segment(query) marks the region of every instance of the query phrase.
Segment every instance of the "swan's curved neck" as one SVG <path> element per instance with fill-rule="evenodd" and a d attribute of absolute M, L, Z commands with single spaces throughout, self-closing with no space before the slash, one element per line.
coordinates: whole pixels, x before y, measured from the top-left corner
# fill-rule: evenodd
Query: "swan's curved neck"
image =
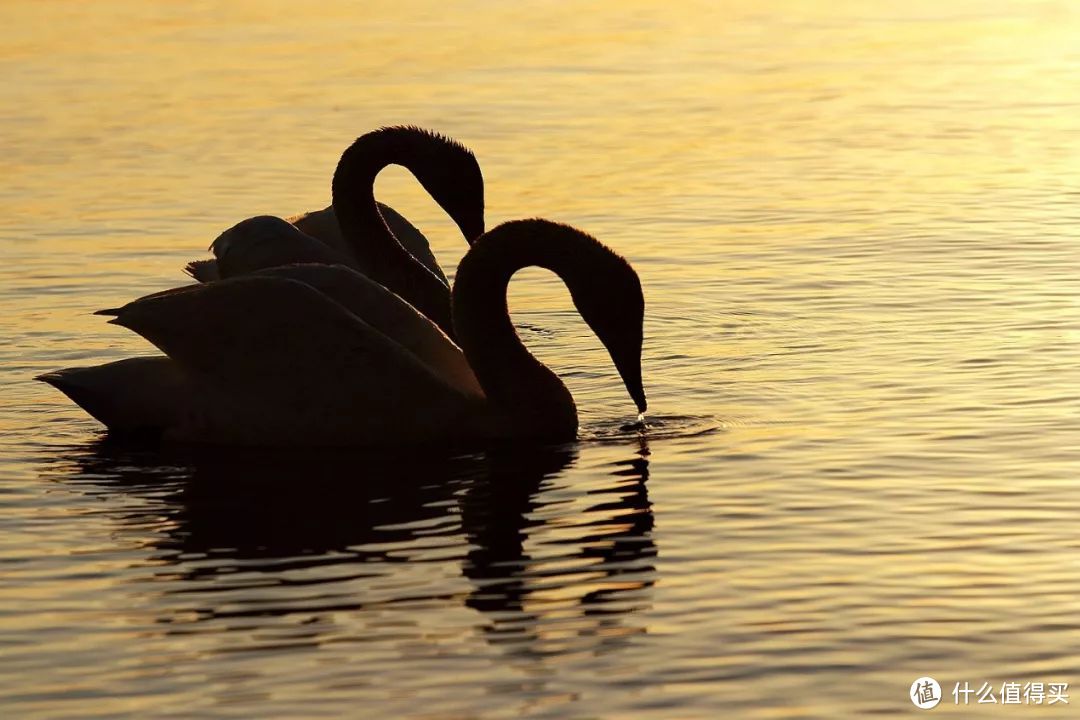
<path fill-rule="evenodd" d="M 342 155 L 334 175 L 332 186 L 332 203 L 343 237 L 353 250 L 360 270 L 415 305 L 419 310 L 449 332 L 451 328 L 446 285 L 407 251 L 396 238 L 383 218 L 374 197 L 374 179 L 387 165 L 396 164 L 404 166 L 415 175 L 428 157 L 415 140 L 396 132 L 374 132 L 359 138 Z"/>
<path fill-rule="evenodd" d="M 571 289 L 585 278 L 572 262 L 575 253 L 568 251 L 571 240 L 528 233 L 499 233 L 503 228 L 496 228 L 471 249 L 459 266 L 453 289 L 453 318 L 458 341 L 493 408 L 495 431 L 515 436 L 542 436 L 554 439 L 572 439 L 577 433 L 577 415 L 573 398 L 561 380 L 526 349 L 510 320 L 507 302 L 507 287 L 513 274 L 524 267 L 539 266 L 555 272 Z"/>
<path fill-rule="evenodd" d="M 397 240 L 381 215 L 374 197 L 374 184 L 377 175 L 389 164 L 404 164 L 404 146 L 399 142 L 392 142 L 390 136 L 373 132 L 356 140 L 342 155 L 333 179 L 332 192 L 334 210 L 344 237 L 355 250 L 361 269 L 367 272 L 376 272 L 401 253 L 408 254 Z"/>

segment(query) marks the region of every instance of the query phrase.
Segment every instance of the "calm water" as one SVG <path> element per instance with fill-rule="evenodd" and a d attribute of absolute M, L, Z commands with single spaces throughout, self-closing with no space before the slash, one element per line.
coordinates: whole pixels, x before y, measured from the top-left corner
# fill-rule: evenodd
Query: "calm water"
<path fill-rule="evenodd" d="M 232 716 L 771 718 L 916 713 L 906 694 L 916 676 L 934 675 L 948 694 L 940 710 L 963 716 L 949 694 L 955 682 L 1060 681 L 1077 684 L 1072 705 L 1042 708 L 1039 717 L 1067 717 L 1080 701 L 1080 91 L 1080 8 L 1068 2 L 700 2 L 498 3 L 324 2 L 313 8 L 271 1 L 164 3 L 10 0 L 3 4 L 0 231 L 0 709 L 4 717 Z M 164 453 L 118 449 L 101 442 L 100 427 L 33 374 L 149 352 L 146 343 L 88 313 L 185 280 L 178 270 L 226 226 L 255 213 L 288 214 L 325 205 L 336 157 L 359 132 L 404 121 L 439 128 L 475 148 L 488 182 L 489 224 L 535 214 L 579 225 L 629 256 L 643 277 L 648 303 L 645 364 L 653 427 L 642 435 L 619 431 L 634 411 L 597 341 L 572 311 L 564 288 L 541 271 L 522 272 L 510 293 L 529 346 L 566 378 L 582 411 L 582 442 L 557 448 L 506 448 L 464 457 Z M 449 270 L 465 250 L 451 223 L 403 171 L 387 171 L 377 192 L 426 231 Z M 1031 715 L 1033 708 L 970 705 L 970 717 Z"/>

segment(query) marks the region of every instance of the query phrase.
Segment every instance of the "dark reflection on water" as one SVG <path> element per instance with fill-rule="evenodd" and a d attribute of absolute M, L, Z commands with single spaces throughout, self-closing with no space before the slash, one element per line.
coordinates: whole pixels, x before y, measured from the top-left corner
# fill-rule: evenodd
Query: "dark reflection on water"
<path fill-rule="evenodd" d="M 475 484 L 462 500 L 462 513 L 465 532 L 472 546 L 464 565 L 464 572 L 477 586 L 466 602 L 469 607 L 491 614 L 492 620 L 487 629 L 493 642 L 532 639 L 538 614 L 526 609 L 537 589 L 558 576 L 559 569 L 547 572 L 533 568 L 535 558 L 525 549 L 530 536 L 542 532 L 543 521 L 529 520 L 545 503 L 541 490 L 541 480 L 567 467 L 575 458 L 570 450 L 532 458 L 522 466 L 520 455 L 496 456 L 489 482 Z M 580 614 L 597 622 L 588 624 L 588 632 L 603 642 L 616 642 L 619 633 L 601 634 L 603 627 L 610 624 L 603 616 L 624 613 L 638 608 L 609 602 L 619 596 L 653 586 L 655 570 L 651 560 L 657 553 L 651 537 L 653 518 L 646 488 L 648 465 L 644 448 L 641 456 L 618 463 L 613 475 L 626 481 L 590 491 L 590 503 L 574 521 L 570 537 L 553 539 L 551 544 L 566 545 L 566 551 L 558 554 L 557 561 L 582 562 L 589 571 L 602 573 L 602 578 L 591 578 L 589 587 L 577 597 Z"/>
<path fill-rule="evenodd" d="M 645 441 L 628 458 L 600 468 L 583 483 L 562 483 L 559 478 L 578 462 L 578 446 L 501 447 L 470 455 L 438 457 L 403 453 L 160 452 L 99 443 L 80 448 L 56 461 L 48 476 L 87 494 L 127 499 L 109 515 L 146 550 L 136 561 L 135 591 L 149 596 L 166 635 L 249 632 L 290 620 L 294 629 L 272 647 L 317 645 L 323 640 L 317 627 L 326 616 L 384 611 L 391 607 L 419 613 L 465 607 L 481 613 L 476 624 L 491 643 L 528 656 L 579 650 L 583 641 L 592 651 L 611 649 L 644 628 L 622 626 L 626 617 L 648 604 L 647 591 L 655 584 L 653 519 L 646 488 L 649 469 Z M 567 626 L 576 642 L 550 641 L 552 626 Z M 243 649 L 269 649 L 270 645 L 255 643 Z M 458 567 L 458 573 L 445 573 L 447 562 Z M 299 633 L 296 622 L 314 626 Z M 339 621 L 330 630 L 341 634 Z"/>

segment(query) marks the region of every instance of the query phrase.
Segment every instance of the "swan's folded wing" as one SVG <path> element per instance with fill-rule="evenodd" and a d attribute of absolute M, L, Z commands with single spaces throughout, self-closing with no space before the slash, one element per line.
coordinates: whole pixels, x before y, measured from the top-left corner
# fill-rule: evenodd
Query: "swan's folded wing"
<path fill-rule="evenodd" d="M 444 272 L 433 254 L 427 237 L 407 219 L 391 207 L 382 203 L 377 203 L 384 220 L 401 245 L 415 258 L 425 266 L 449 287 L 449 282 Z"/>
<path fill-rule="evenodd" d="M 170 358 L 158 356 L 130 358 L 96 366 L 68 368 L 40 375 L 36 379 L 54 386 L 113 432 L 124 435 L 159 436 L 182 420 L 189 411 L 193 388 L 189 378 Z"/>
<path fill-rule="evenodd" d="M 446 438 L 450 427 L 460 424 L 464 435 L 475 420 L 476 403 L 453 388 L 407 350 L 307 284 L 280 277 L 246 276 L 204 285 L 196 285 L 139 299 L 119 309 L 112 323 L 131 329 L 154 344 L 181 366 L 232 399 L 232 405 L 244 408 L 244 441 L 343 444 L 396 442 Z M 208 429 L 207 433 L 220 435 L 230 428 Z"/>
<path fill-rule="evenodd" d="M 160 291 L 144 296 L 137 301 L 148 301 L 154 299 L 187 292 L 201 286 L 197 284 L 192 284 Z M 135 303 L 130 303 L 122 307 L 101 309 L 93 312 L 94 315 L 109 316 L 116 316 Z"/>
<path fill-rule="evenodd" d="M 483 393 L 461 349 L 434 323 L 406 301 L 382 285 L 353 269 L 340 265 L 300 264 L 262 270 L 259 275 L 292 279 L 309 285 L 341 305 L 359 318 L 409 351 L 450 384 L 465 393 L 477 397 L 482 397 Z"/>
<path fill-rule="evenodd" d="M 348 257 L 355 260 L 353 251 L 343 237 L 332 206 L 323 209 L 291 216 L 285 219 L 303 233 L 312 237 Z"/>

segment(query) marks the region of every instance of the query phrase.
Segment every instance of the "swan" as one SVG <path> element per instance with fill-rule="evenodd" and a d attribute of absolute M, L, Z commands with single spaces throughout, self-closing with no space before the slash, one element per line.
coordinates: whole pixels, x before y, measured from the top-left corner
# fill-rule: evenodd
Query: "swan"
<path fill-rule="evenodd" d="M 459 344 L 483 395 L 448 380 L 439 360 L 420 357 L 315 287 L 281 269 L 147 295 L 111 312 L 111 322 L 136 332 L 164 352 L 166 357 L 128 359 L 91 368 L 72 368 L 42 375 L 38 379 L 53 385 L 110 428 L 120 431 L 147 430 L 173 441 L 247 445 L 344 446 L 460 442 L 513 438 L 563 441 L 575 438 L 579 422 L 573 398 L 559 378 L 527 351 L 510 320 L 506 299 L 508 282 L 517 270 L 534 265 L 554 271 L 568 287 L 576 309 L 603 343 L 639 412 L 647 410 L 640 366 L 644 302 L 639 278 L 626 260 L 590 236 L 569 226 L 538 219 L 506 222 L 477 239 L 460 264 L 454 286 L 453 316 Z M 438 342 L 453 345 L 443 334 Z"/>
<path fill-rule="evenodd" d="M 469 243 L 484 231 L 484 190 L 482 174 L 473 152 L 446 136 L 412 126 L 385 127 L 359 137 L 341 156 L 332 180 L 332 207 L 292 218 L 299 233 L 285 233 L 264 223 L 244 221 L 222 233 L 209 247 L 216 259 L 190 262 L 185 270 L 197 280 L 208 281 L 289 262 L 332 262 L 349 264 L 393 290 L 450 332 L 449 289 L 445 274 L 435 260 L 423 235 L 398 213 L 374 200 L 374 181 L 379 172 L 392 163 L 407 168 L 455 222 Z M 231 257 L 228 263 L 221 262 L 226 253 Z"/>
<path fill-rule="evenodd" d="M 37 378 L 58 386 L 89 413 L 120 435 L 154 435 L 173 424 L 182 408 L 191 406 L 191 398 L 204 390 L 171 357 L 152 356 L 126 359 L 100 366 L 73 368 Z M 385 335 L 390 336 L 400 345 L 434 370 L 446 382 L 468 396 L 483 398 L 483 392 L 462 353 L 430 320 L 382 286 L 351 268 L 339 265 L 303 264 L 269 268 L 252 272 L 251 276 L 288 279 L 301 282 L 319 291 Z M 142 300 L 148 301 L 187 291 L 191 285 L 145 296 Z M 105 309 L 94 314 L 117 316 L 121 309 Z"/>

